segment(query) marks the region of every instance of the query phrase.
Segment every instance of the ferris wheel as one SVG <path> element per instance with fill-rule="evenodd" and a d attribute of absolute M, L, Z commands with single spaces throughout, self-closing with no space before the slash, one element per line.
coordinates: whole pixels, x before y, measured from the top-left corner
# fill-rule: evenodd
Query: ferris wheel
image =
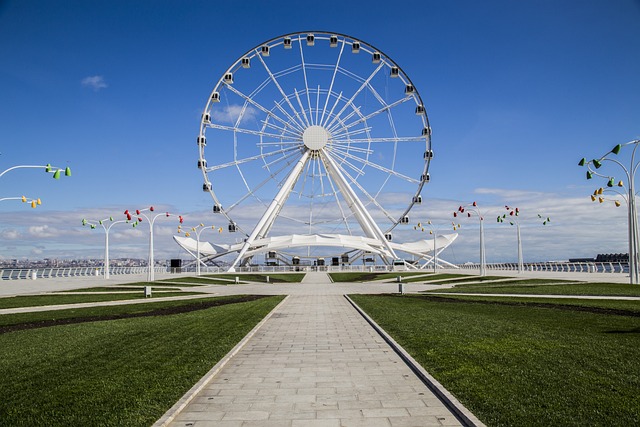
<path fill-rule="evenodd" d="M 198 165 L 203 175 L 203 189 L 213 198 L 213 212 L 227 219 L 229 231 L 242 233 L 244 242 L 233 265 L 238 265 L 254 242 L 269 235 L 319 235 L 362 236 L 379 240 L 388 259 L 397 257 L 390 243 L 394 227 L 409 223 L 409 212 L 414 205 L 422 202 L 421 190 L 430 179 L 428 171 L 433 154 L 431 147 L 431 129 L 424 104 L 418 91 L 404 71 L 382 51 L 356 38 L 341 34 L 324 32 L 300 32 L 277 37 L 260 44 L 240 56 L 216 81 L 202 114 L 197 142 L 199 153 Z"/>

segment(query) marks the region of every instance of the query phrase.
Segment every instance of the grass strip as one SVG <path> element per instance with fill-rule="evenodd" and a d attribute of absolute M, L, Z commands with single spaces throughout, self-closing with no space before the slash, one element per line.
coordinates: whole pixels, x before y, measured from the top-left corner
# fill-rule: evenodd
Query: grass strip
<path fill-rule="evenodd" d="M 301 282 L 305 275 L 305 273 L 245 273 L 238 274 L 229 273 L 225 274 L 216 274 L 208 275 L 205 277 L 230 279 L 232 284 L 236 277 L 238 277 L 240 281 L 247 281 L 267 283 L 267 277 L 269 277 L 269 283 L 297 283 Z"/>
<path fill-rule="evenodd" d="M 425 271 L 420 272 L 388 272 L 384 273 L 368 272 L 348 272 L 328 273 L 334 282 L 365 282 L 389 279 L 395 279 L 399 276 L 403 277 L 403 281 L 408 281 L 404 279 L 416 276 L 420 276 L 420 280 L 429 280 L 441 278 L 458 277 L 468 277 L 468 275 L 446 274 L 435 274 Z"/>
<path fill-rule="evenodd" d="M 70 294 L 52 294 L 16 296 L 0 298 L 0 309 L 41 306 L 69 304 L 97 302 L 126 300 L 145 299 L 144 292 L 141 290 L 139 294 L 125 293 L 99 294 L 80 294 L 76 295 Z M 166 292 L 164 293 L 152 293 L 152 298 L 161 298 L 173 296 L 198 295 L 198 292 Z"/>
<path fill-rule="evenodd" d="M 68 293 L 77 292 L 133 292 L 131 291 L 140 292 L 144 292 L 144 287 L 136 286 L 109 286 L 107 287 L 98 287 L 75 289 L 71 290 L 59 291 L 62 292 L 70 292 Z M 153 286 L 151 291 L 167 291 L 165 290 L 175 291 L 175 289 L 171 287 L 159 287 Z"/>
<path fill-rule="evenodd" d="M 167 410 L 270 311 L 283 297 L 266 297 L 258 300 L 221 306 L 178 314 L 83 323 L 0 334 L 0 370 L 3 374 L 3 386 L 0 390 L 0 413 L 2 425 L 56 426 L 85 425 L 116 426 L 149 426 Z"/>
<path fill-rule="evenodd" d="M 441 301 L 413 296 L 369 295 L 353 295 L 352 299 L 374 319 L 427 370 L 487 425 L 516 426 L 639 425 L 640 415 L 637 392 L 640 387 L 640 364 L 637 350 L 640 346 L 640 317 L 598 313 L 526 305 L 482 304 L 464 301 Z"/>
<path fill-rule="evenodd" d="M 640 297 L 640 286 L 633 286 L 628 284 L 610 283 L 590 283 L 556 284 L 556 281 L 549 280 L 547 284 L 526 284 L 531 281 L 524 281 L 520 284 L 515 286 L 512 282 L 502 284 L 482 285 L 457 285 L 453 288 L 438 290 L 438 292 L 444 292 L 457 293 L 464 292 L 496 294 L 567 295 L 615 296 L 636 296 Z"/>
<path fill-rule="evenodd" d="M 167 308 L 179 308 L 183 306 L 191 306 L 207 302 L 212 299 L 221 301 L 230 300 L 234 300 L 241 296 L 210 297 L 199 299 L 159 301 L 157 302 L 148 302 L 144 304 L 135 304 L 108 306 L 99 306 L 76 308 L 70 308 L 59 310 L 42 311 L 8 314 L 0 315 L 0 326 L 15 325 L 25 323 L 47 322 L 59 320 L 80 318 L 97 317 L 95 316 L 106 317 L 116 315 L 129 315 L 142 314 Z"/>

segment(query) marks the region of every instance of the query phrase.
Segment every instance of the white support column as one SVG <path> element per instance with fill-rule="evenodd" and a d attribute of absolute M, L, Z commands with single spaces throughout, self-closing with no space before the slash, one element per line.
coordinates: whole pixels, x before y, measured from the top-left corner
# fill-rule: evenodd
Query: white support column
<path fill-rule="evenodd" d="M 310 150 L 306 150 L 302 156 L 294 167 L 279 191 L 250 235 L 244 243 L 236 258 L 230 267 L 228 271 L 233 272 L 240 263 L 245 254 L 258 235 L 263 236 L 271 227 L 303 170 L 304 166 L 309 158 Z"/>
<path fill-rule="evenodd" d="M 388 257 L 395 259 L 397 256 L 377 224 L 370 215 L 366 208 L 349 185 L 340 170 L 338 166 L 329 154 L 325 151 L 322 151 L 322 158 L 325 162 L 325 166 L 328 172 L 339 187 L 349 206 L 368 237 L 374 238 L 380 241 L 386 250 Z"/>

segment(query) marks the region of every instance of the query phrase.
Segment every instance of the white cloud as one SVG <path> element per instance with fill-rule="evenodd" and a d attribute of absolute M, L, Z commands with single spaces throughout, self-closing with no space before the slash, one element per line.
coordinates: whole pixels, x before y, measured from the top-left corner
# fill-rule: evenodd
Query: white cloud
<path fill-rule="evenodd" d="M 108 86 L 105 81 L 103 76 L 99 75 L 94 76 L 88 76 L 81 80 L 81 86 L 86 87 L 93 89 L 94 91 L 98 91 L 102 89 L 107 88 Z"/>
<path fill-rule="evenodd" d="M 215 121 L 223 123 L 235 124 L 239 117 L 242 112 L 243 106 L 239 105 L 230 105 L 225 107 L 220 110 L 212 110 L 212 117 Z M 243 114 L 241 122 L 245 122 L 251 120 L 255 120 L 257 114 L 257 110 L 249 106 L 245 110 Z"/>
<path fill-rule="evenodd" d="M 14 229 L 5 229 L 0 232 L 0 237 L 4 240 L 15 240 L 20 238 L 20 233 L 18 230 Z"/>
<path fill-rule="evenodd" d="M 37 238 L 47 238 L 56 237 L 62 234 L 60 231 L 45 224 L 46 225 L 30 226 L 28 229 L 29 234 Z"/>

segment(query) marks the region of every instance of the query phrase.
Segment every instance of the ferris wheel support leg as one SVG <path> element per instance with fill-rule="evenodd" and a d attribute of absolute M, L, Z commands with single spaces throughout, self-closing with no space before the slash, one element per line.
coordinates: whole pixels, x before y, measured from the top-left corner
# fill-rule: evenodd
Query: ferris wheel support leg
<path fill-rule="evenodd" d="M 368 237 L 374 238 L 380 241 L 386 250 L 388 257 L 395 259 L 397 256 L 377 224 L 373 219 L 362 202 L 357 196 L 340 171 L 339 167 L 328 153 L 324 152 L 322 158 L 326 161 L 327 170 L 340 189 L 344 198 L 348 201 L 349 207 L 356 217 Z"/>
<path fill-rule="evenodd" d="M 255 240 L 259 235 L 264 236 L 270 228 L 278 214 L 282 208 L 292 189 L 301 174 L 306 163 L 309 158 L 310 151 L 306 150 L 289 175 L 279 191 L 254 229 L 249 237 L 245 241 L 236 258 L 228 270 L 230 272 L 235 272 L 235 268 L 240 264 L 245 254 Z"/>

